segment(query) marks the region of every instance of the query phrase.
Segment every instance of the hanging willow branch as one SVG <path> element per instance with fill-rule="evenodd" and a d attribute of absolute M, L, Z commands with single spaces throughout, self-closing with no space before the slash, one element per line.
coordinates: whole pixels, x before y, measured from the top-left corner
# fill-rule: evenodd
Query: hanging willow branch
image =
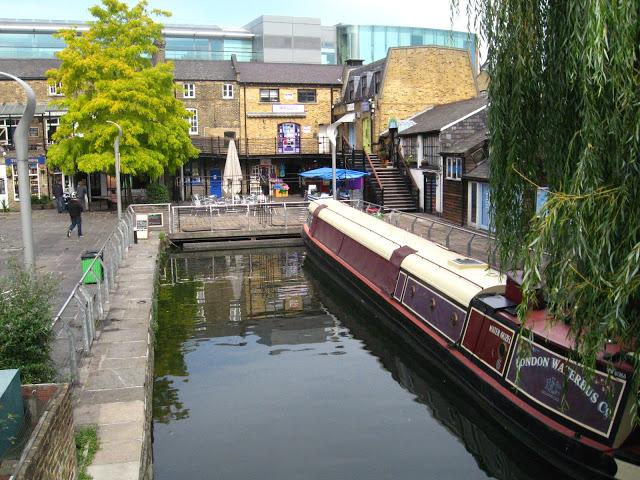
<path fill-rule="evenodd" d="M 490 148 L 491 174 L 492 220 L 497 238 L 497 255 L 503 270 L 524 269 L 524 302 L 532 301 L 536 286 L 542 281 L 552 317 L 567 321 L 576 340 L 578 352 L 586 365 L 594 368 L 597 356 L 609 339 L 622 343 L 634 354 L 637 377 L 640 354 L 640 82 L 640 2 L 636 0 L 601 1 L 595 0 L 468 0 L 467 15 L 488 48 Z M 533 210 L 537 184 L 548 186 L 550 194 L 542 213 Z M 452 13 L 458 10 L 458 0 L 452 0 Z M 520 313 L 524 320 L 525 308 Z"/>

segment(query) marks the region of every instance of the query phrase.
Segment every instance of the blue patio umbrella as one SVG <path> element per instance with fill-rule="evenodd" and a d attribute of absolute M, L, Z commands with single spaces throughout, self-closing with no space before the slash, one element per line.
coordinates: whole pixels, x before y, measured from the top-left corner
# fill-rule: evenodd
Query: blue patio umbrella
<path fill-rule="evenodd" d="M 299 175 L 305 178 L 310 178 L 326 180 L 332 180 L 332 169 L 328 167 L 323 167 L 299 173 Z M 345 169 L 336 169 L 336 178 L 340 180 L 347 180 L 360 178 L 369 174 L 366 172 L 357 171 Z"/>

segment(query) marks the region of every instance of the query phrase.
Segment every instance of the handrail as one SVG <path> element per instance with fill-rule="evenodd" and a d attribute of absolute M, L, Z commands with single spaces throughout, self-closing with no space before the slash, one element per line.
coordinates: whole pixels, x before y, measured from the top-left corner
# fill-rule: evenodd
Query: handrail
<path fill-rule="evenodd" d="M 63 362 L 69 361 L 66 365 L 62 363 L 56 366 L 63 369 L 68 367 L 71 381 L 78 377 L 78 356 L 80 352 L 90 352 L 98 324 L 107 317 L 110 296 L 115 290 L 116 280 L 120 265 L 131 245 L 135 242 L 134 233 L 136 214 L 149 207 L 155 211 L 161 206 L 163 210 L 168 208 L 168 221 L 170 226 L 173 221 L 169 202 L 159 204 L 133 204 L 128 207 L 100 248 L 88 262 L 84 271 L 50 324 L 52 329 L 57 328 L 65 334 L 60 337 L 57 333 L 53 341 L 57 343 L 53 350 L 60 352 L 58 342 L 68 342 L 68 350 L 65 358 L 57 358 Z M 88 275 L 94 275 L 88 283 L 95 284 L 91 288 L 84 283 Z"/>
<path fill-rule="evenodd" d="M 410 184 L 412 191 L 412 197 L 416 195 L 420 190 L 416 183 L 414 178 L 405 160 L 400 148 L 396 147 L 396 153 L 398 156 L 399 162 L 402 166 L 403 170 L 405 174 L 410 180 Z M 416 202 L 417 198 L 414 198 L 414 202 Z"/>
<path fill-rule="evenodd" d="M 369 156 L 368 152 L 365 151 L 367 150 L 363 150 L 363 153 L 370 167 L 374 174 L 374 176 L 378 185 L 378 186 L 383 193 L 384 189 L 384 188 L 375 168 Z"/>
<path fill-rule="evenodd" d="M 82 286 L 86 276 L 90 274 L 95 274 L 94 265 L 100 258 L 109 242 L 112 240 L 119 230 L 123 222 L 126 226 L 128 216 L 132 215 L 133 209 L 130 204 L 122 220 L 120 220 L 100 248 L 86 270 L 82 275 L 71 291 L 66 300 L 52 321 L 51 327 L 54 327 L 57 322 L 61 317 L 64 311 L 73 299 L 79 287 Z"/>

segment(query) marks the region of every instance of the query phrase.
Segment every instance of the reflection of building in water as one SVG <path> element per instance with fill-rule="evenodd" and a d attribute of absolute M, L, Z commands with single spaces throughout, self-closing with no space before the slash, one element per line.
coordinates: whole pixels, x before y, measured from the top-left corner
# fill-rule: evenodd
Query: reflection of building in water
<path fill-rule="evenodd" d="M 447 381 L 442 366 L 426 353 L 420 342 L 397 325 L 390 327 L 377 318 L 378 314 L 354 305 L 348 314 L 341 314 L 340 305 L 349 304 L 348 293 L 334 291 L 335 297 L 341 297 L 340 301 L 326 295 L 322 288 L 317 288 L 316 293 L 331 312 L 336 313 L 344 329 L 348 329 L 355 339 L 362 340 L 366 349 L 379 360 L 382 365 L 402 387 L 416 396 L 416 401 L 426 406 L 433 417 L 458 438 L 474 457 L 479 467 L 492 477 L 504 480 L 532 480 L 540 478 L 568 478 L 556 469 L 546 460 L 504 429 L 501 424 L 476 407 L 477 399 L 471 399 L 468 394 L 454 384 Z M 312 288 L 319 280 L 312 277 Z"/>
<path fill-rule="evenodd" d="M 196 329 L 199 333 L 195 337 L 222 336 L 243 336 L 247 334 L 254 334 L 260 337 L 259 343 L 267 345 L 297 344 L 323 342 L 332 335 L 336 322 L 331 316 L 326 315 L 320 304 L 309 291 L 309 287 L 302 271 L 304 249 L 276 249 L 257 252 L 213 252 L 208 256 L 194 256 L 186 255 L 174 256 L 169 259 L 170 272 L 165 272 L 165 279 L 175 283 L 197 280 L 203 283 L 197 290 L 195 302 L 203 320 Z M 282 317 L 288 317 L 287 322 L 281 322 Z"/>

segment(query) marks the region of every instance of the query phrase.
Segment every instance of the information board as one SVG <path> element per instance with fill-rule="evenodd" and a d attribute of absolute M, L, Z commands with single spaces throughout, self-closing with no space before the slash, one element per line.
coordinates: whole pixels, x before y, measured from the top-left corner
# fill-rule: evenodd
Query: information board
<path fill-rule="evenodd" d="M 148 234 L 149 220 L 148 215 L 144 214 L 136 214 L 136 220 L 135 229 L 137 232 L 137 239 L 148 239 Z"/>
<path fill-rule="evenodd" d="M 148 224 L 149 228 L 154 227 L 162 227 L 163 225 L 163 213 L 157 212 L 159 213 L 149 213 L 148 216 Z"/>

